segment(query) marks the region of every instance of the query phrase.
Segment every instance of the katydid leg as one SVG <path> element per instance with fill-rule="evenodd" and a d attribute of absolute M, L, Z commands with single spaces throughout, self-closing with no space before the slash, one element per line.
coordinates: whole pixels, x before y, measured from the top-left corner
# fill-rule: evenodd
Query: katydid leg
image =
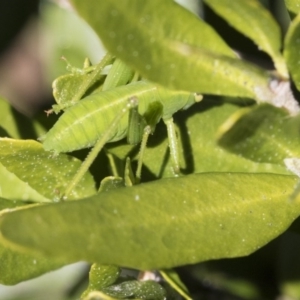
<path fill-rule="evenodd" d="M 143 131 L 144 129 L 147 125 L 145 118 L 139 114 L 138 109 L 138 107 L 133 107 L 135 108 L 130 109 L 128 119 L 127 141 L 127 143 L 132 145 L 136 145 L 141 142 L 143 135 Z"/>
<path fill-rule="evenodd" d="M 164 123 L 166 124 L 167 129 L 168 137 L 170 152 L 171 159 L 172 163 L 173 171 L 175 175 L 178 175 L 180 171 L 179 161 L 178 142 L 176 134 L 175 126 L 172 118 L 169 119 L 164 119 Z"/>
<path fill-rule="evenodd" d="M 144 132 L 143 137 L 141 143 L 138 160 L 138 164 L 136 172 L 136 183 L 139 183 L 141 179 L 141 172 L 143 160 L 144 154 L 149 136 L 151 132 L 151 128 L 148 124 L 144 129 Z"/>

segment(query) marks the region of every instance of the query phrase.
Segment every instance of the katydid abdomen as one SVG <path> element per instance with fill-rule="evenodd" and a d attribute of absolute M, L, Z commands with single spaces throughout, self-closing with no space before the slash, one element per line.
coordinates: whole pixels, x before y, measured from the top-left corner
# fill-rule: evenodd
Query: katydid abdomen
<path fill-rule="evenodd" d="M 108 129 L 111 125 L 116 115 L 120 113 L 130 98 L 135 97 L 138 99 L 138 111 L 142 116 L 149 108 L 149 106 L 155 102 L 160 102 L 162 106 L 162 113 L 161 118 L 167 120 L 171 118 L 174 113 L 181 109 L 188 107 L 197 101 L 197 96 L 189 92 L 177 91 L 171 91 L 151 83 L 141 81 L 90 95 L 68 109 L 60 118 L 54 126 L 43 138 L 43 145 L 45 150 L 51 150 L 58 153 L 63 152 L 70 152 L 76 150 L 93 146 L 97 141 Z M 107 138 L 106 143 L 118 141 L 126 137 L 128 129 L 128 111 L 119 121 L 115 128 Z"/>

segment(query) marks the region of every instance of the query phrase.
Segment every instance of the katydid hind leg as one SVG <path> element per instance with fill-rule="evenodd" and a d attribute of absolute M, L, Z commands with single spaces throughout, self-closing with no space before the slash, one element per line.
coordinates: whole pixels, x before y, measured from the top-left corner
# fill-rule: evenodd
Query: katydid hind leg
<path fill-rule="evenodd" d="M 178 145 L 178 141 L 176 133 L 175 124 L 174 126 L 173 118 L 169 118 L 171 119 L 165 119 L 164 122 L 166 125 L 167 129 L 168 137 L 170 152 L 171 159 L 173 171 L 175 175 L 178 175 L 180 173 L 179 156 Z"/>
<path fill-rule="evenodd" d="M 139 183 L 141 180 L 141 174 L 143 161 L 144 155 L 148 140 L 149 136 L 152 133 L 151 128 L 148 124 L 144 129 L 144 132 L 140 147 L 138 158 L 138 164 L 136 172 L 136 183 Z"/>
<path fill-rule="evenodd" d="M 139 143 L 141 141 L 144 134 L 144 130 L 146 126 L 150 126 L 151 132 L 152 133 L 154 132 L 156 124 L 160 121 L 163 113 L 163 107 L 161 103 L 157 101 L 150 103 L 144 115 L 140 115 L 138 111 L 138 107 L 135 107 L 130 110 L 129 115 L 128 125 L 127 142 L 134 145 Z"/>
<path fill-rule="evenodd" d="M 127 143 L 131 145 L 136 145 L 141 142 L 143 135 L 143 131 L 146 126 L 147 126 L 145 118 L 141 115 L 140 115 L 138 111 L 138 106 L 131 108 L 129 112 L 128 122 L 127 137 Z"/>
<path fill-rule="evenodd" d="M 131 161 L 129 157 L 127 157 L 126 160 L 126 162 L 124 170 L 124 182 L 126 187 L 130 187 L 136 184 L 136 179 L 132 170 L 131 163 Z"/>

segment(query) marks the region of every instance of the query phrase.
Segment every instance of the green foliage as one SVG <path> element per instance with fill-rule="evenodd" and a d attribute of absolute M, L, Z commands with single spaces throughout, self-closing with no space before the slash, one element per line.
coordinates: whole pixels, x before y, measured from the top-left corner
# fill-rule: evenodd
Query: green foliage
<path fill-rule="evenodd" d="M 28 279 L 29 278 L 35 277 L 65 265 L 68 261 L 64 260 L 54 259 L 50 259 L 33 254 L 29 254 L 21 253 L 14 251 L 2 245 L 0 245 L 0 258 L 1 272 L 0 283 L 8 285 L 12 285 Z M 3 211 L 18 207 L 24 206 L 24 201 L 13 201 L 0 198 L 0 209 Z M 12 187 L 9 189 L 12 190 Z"/>
<path fill-rule="evenodd" d="M 272 174 L 205 173 L 173 178 L 169 178 L 138 185 L 133 187 L 98 194 L 84 200 L 32 207 L 4 214 L 1 219 L 2 240 L 24 248 L 33 249 L 49 256 L 67 258 L 77 261 L 82 260 L 104 264 L 112 264 L 145 270 L 166 268 L 218 258 L 246 255 L 256 250 L 284 231 L 299 214 L 299 203 L 288 203 L 289 191 L 292 191 L 297 181 L 295 176 Z M 249 185 L 257 187 L 249 191 Z M 54 237 L 57 242 L 53 244 Z"/>
<path fill-rule="evenodd" d="M 20 193 L 21 194 L 17 200 L 29 200 L 37 202 L 48 202 L 57 200 L 60 191 L 64 189 L 67 181 L 71 179 L 80 165 L 80 162 L 74 158 L 63 155 L 57 156 L 43 150 L 41 144 L 35 141 L 29 140 L 18 140 L 2 138 L 0 145 L 1 157 L 0 162 L 3 167 L 3 171 L 13 173 L 9 188 L 13 190 L 16 182 L 18 179 L 23 188 L 24 182 L 29 187 L 33 189 L 32 193 L 38 193 L 43 197 L 36 199 L 36 195 L 29 198 L 23 189 Z M 94 183 L 91 176 L 86 176 L 78 186 L 74 189 L 72 198 L 80 198 L 91 195 L 95 192 Z M 6 172 L 5 176 L 9 176 Z"/>
<path fill-rule="evenodd" d="M 94 263 L 91 267 L 89 274 L 89 285 L 86 291 L 83 293 L 82 298 L 87 297 L 90 292 L 99 290 L 100 291 L 107 287 L 108 287 L 115 283 L 118 278 L 120 274 L 120 268 L 110 265 L 101 265 Z"/>
<path fill-rule="evenodd" d="M 108 50 L 122 59 L 142 74 L 149 79 L 173 88 L 178 88 L 205 93 L 223 94 L 227 95 L 255 97 L 254 85 L 259 85 L 262 89 L 267 83 L 267 75 L 263 70 L 249 65 L 245 66 L 246 62 L 237 59 L 233 52 L 209 25 L 203 22 L 193 14 L 182 8 L 172 1 L 147 1 L 142 11 L 140 7 L 140 1 L 127 1 L 109 1 L 89 1 L 89 3 L 80 1 L 73 1 L 79 12 L 92 26 L 100 36 Z M 182 71 L 185 67 L 189 71 L 186 76 L 182 76 Z M 120 28 L 120 19 L 124 25 Z M 164 15 L 167 10 L 170 16 Z M 202 80 L 194 80 L 200 76 Z M 98 12 L 93 8 L 98 7 Z M 130 4 L 131 9 L 127 10 Z M 218 82 L 217 86 L 214 82 Z"/>
<path fill-rule="evenodd" d="M 300 261 L 287 232 L 289 227 L 300 215 L 299 179 L 289 171 L 299 174 L 297 163 L 300 156 L 298 91 L 291 92 L 291 81 L 300 90 L 299 52 L 297 47 L 300 38 L 298 1 L 286 1 L 287 8 L 293 16 L 282 46 L 279 26 L 268 10 L 256 0 L 240 1 L 204 1 L 206 5 L 231 26 L 254 42 L 274 65 L 274 70 L 269 71 L 244 59 L 228 45 L 214 20 L 202 20 L 171 0 L 121 1 L 71 0 L 76 10 L 96 32 L 109 52 L 98 64 L 93 65 L 86 59 L 82 70 L 67 64 L 68 73 L 55 79 L 52 92 L 57 103 L 47 112 L 63 113 L 54 126 L 44 125 L 45 115 L 30 120 L 15 111 L 0 98 L 0 211 L 0 282 L 9 285 L 30 279 L 69 263 L 83 260 L 92 264 L 88 282 L 80 299 L 197 299 L 198 294 L 190 295 L 190 282 L 178 274 L 188 274 L 200 283 L 209 279 L 211 285 L 245 299 L 269 299 L 281 296 L 300 297 L 300 274 L 290 271 L 291 260 Z M 276 289 L 261 288 L 258 274 L 251 268 L 253 256 L 265 268 L 271 265 L 276 271 Z M 96 145 L 82 164 L 78 157 L 86 157 L 86 152 L 61 154 Z M 237 265 L 238 279 L 225 266 L 225 257 L 229 265 Z M 299 227 L 296 220 L 293 236 L 299 242 Z M 230 276 L 222 279 L 217 270 L 225 270 Z M 141 141 L 141 145 L 127 145 L 125 138 L 135 143 Z M 265 57 L 257 50 L 257 58 Z M 294 161 L 293 168 L 285 162 Z M 249 258 L 237 258 L 252 254 Z"/>
<path fill-rule="evenodd" d="M 281 44 L 280 28 L 268 10 L 267 12 L 258 1 L 235 1 L 225 0 L 221 1 L 213 0 L 205 0 L 205 3 L 208 5 L 227 21 L 231 25 L 237 30 L 254 41 L 260 49 L 264 51 L 270 55 L 274 61 L 275 67 L 281 76 L 288 77 L 288 72 L 282 56 L 280 52 Z"/>
<path fill-rule="evenodd" d="M 300 1 L 298 0 L 285 0 L 285 3 L 288 10 L 292 16 L 294 16 L 298 14 L 300 10 Z"/>
<path fill-rule="evenodd" d="M 300 41 L 299 39 L 300 35 L 300 28 L 299 21 L 300 23 L 300 18 L 298 15 L 292 22 L 288 30 L 287 34 L 285 38 L 285 45 L 284 52 L 285 58 L 293 79 L 295 84 L 299 90 L 300 86 L 300 77 L 298 65 L 299 65 L 300 58 L 299 51 L 296 50 L 298 45 Z"/>
<path fill-rule="evenodd" d="M 266 105 L 262 105 L 247 110 L 238 112 L 239 115 L 232 116 L 220 127 L 219 131 L 221 136 L 219 142 L 223 147 L 249 159 L 259 162 L 264 162 L 276 164 L 284 164 L 284 159 L 288 157 L 300 157 L 300 145 L 298 137 L 299 135 L 300 120 L 299 116 L 290 119 L 285 112 L 279 109 Z M 234 117 L 234 126 L 232 121 Z"/>

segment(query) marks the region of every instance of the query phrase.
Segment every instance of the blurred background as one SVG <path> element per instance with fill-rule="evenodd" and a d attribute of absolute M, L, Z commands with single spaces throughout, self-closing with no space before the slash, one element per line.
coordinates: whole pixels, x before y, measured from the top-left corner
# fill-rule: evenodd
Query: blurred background
<path fill-rule="evenodd" d="M 0 5 L 0 16 L 1 20 L 0 33 L 0 96 L 8 100 L 13 106 L 26 115 L 31 116 L 40 109 L 49 106 L 52 102 L 52 96 L 51 85 L 53 80 L 60 75 L 66 73 L 66 63 L 59 58 L 64 55 L 74 66 L 81 67 L 86 56 L 94 63 L 98 62 L 105 52 L 98 38 L 85 22 L 80 19 L 73 11 L 68 1 L 46 1 L 30 0 L 26 1 L 10 0 L 1 0 Z"/>

